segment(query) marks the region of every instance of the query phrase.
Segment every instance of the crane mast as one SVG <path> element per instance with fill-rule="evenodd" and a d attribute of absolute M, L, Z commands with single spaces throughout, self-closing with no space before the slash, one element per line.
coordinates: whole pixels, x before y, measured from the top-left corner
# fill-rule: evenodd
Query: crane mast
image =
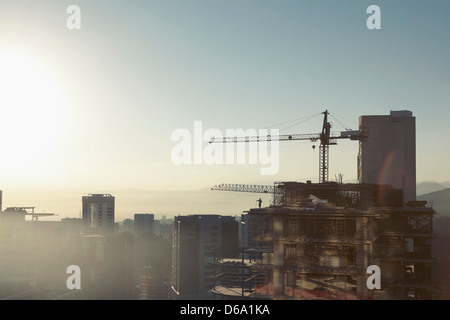
<path fill-rule="evenodd" d="M 319 147 L 319 183 L 324 183 L 328 181 L 329 156 L 329 145 L 333 144 L 334 145 L 337 143 L 331 140 L 330 139 L 331 125 L 328 121 L 328 112 L 327 109 L 324 113 L 323 111 L 324 117 L 322 129 L 322 132 L 320 136 L 320 141 L 321 143 Z"/>

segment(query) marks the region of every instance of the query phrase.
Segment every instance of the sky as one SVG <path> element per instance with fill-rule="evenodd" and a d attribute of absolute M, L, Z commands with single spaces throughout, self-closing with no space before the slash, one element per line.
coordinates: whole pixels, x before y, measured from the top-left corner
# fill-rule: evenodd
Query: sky
<path fill-rule="evenodd" d="M 450 83 L 449 0 L 418 1 L 342 0 L 240 0 L 88 1 L 0 0 L 0 95 L 1 123 L 0 187 L 3 191 L 3 206 L 34 206 L 60 212 L 60 216 L 77 216 L 81 207 L 81 196 L 90 193 L 132 194 L 145 191 L 170 194 L 159 201 L 150 198 L 140 206 L 129 196 L 126 209 L 121 209 L 119 197 L 117 208 L 123 217 L 137 210 L 173 213 L 221 210 L 217 203 L 193 196 L 188 204 L 182 201 L 192 192 L 207 190 L 219 183 L 270 184 L 276 181 L 318 181 L 318 152 L 309 141 L 279 142 L 279 169 L 272 175 L 261 175 L 261 164 L 175 164 L 172 153 L 178 142 L 171 139 L 176 130 L 185 130 L 195 141 L 195 122 L 202 124 L 202 133 L 209 129 L 224 133 L 229 129 L 279 129 L 283 133 L 318 133 L 321 129 L 324 110 L 330 111 L 333 132 L 357 128 L 360 115 L 388 115 L 391 110 L 411 110 L 416 118 L 417 181 L 450 181 L 450 150 L 444 146 L 450 139 L 449 119 Z M 341 173 L 346 181 L 356 181 L 357 142 L 342 140 L 330 148 L 330 180 Z M 370 30 L 365 22 L 372 14 L 365 12 L 370 5 L 379 5 L 381 29 Z M 67 24 L 74 21 L 73 11 L 66 11 L 73 4 L 80 9 L 79 29 L 70 29 Z M 232 202 L 232 194 L 222 196 Z"/>

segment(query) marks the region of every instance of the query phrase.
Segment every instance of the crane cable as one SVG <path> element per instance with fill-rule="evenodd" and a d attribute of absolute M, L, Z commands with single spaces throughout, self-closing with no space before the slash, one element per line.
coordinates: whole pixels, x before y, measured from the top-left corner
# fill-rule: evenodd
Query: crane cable
<path fill-rule="evenodd" d="M 270 126 L 269 126 L 264 129 L 267 129 L 278 126 L 295 122 L 295 123 L 288 126 L 279 130 L 279 132 L 281 132 L 299 124 L 319 116 L 323 114 L 321 111 L 320 113 L 314 114 L 307 116 L 287 121 Z M 279 146 L 279 148 L 291 148 L 296 147 L 302 142 L 298 141 L 296 141 L 292 144 L 288 145 Z"/>
<path fill-rule="evenodd" d="M 268 129 L 274 127 L 279 126 L 297 121 L 299 121 L 287 127 L 283 128 L 279 130 L 280 132 L 292 127 L 299 124 L 311 119 L 318 116 L 322 114 L 323 113 L 317 113 L 319 114 L 315 114 L 308 116 L 291 120 L 280 123 L 266 127 L 265 129 Z"/>
<path fill-rule="evenodd" d="M 329 113 L 330 117 L 331 117 L 338 123 L 346 130 L 350 131 L 352 130 L 351 128 L 347 126 L 342 122 L 334 116 L 332 115 L 334 114 Z"/>

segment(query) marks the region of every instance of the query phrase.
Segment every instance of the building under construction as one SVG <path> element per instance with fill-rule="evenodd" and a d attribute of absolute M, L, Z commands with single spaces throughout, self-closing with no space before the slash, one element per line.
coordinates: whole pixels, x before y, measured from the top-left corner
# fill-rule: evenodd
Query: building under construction
<path fill-rule="evenodd" d="M 246 223 L 247 246 L 268 251 L 258 263 L 253 263 L 251 269 L 255 272 L 267 271 L 268 277 L 267 283 L 255 285 L 246 298 L 304 299 L 430 299 L 432 286 L 431 269 L 432 262 L 431 249 L 434 210 L 422 202 L 416 201 L 415 118 L 409 110 L 400 110 L 381 116 L 360 116 L 359 131 L 348 130 L 338 135 L 331 135 L 331 124 L 328 120 L 329 111 L 323 112 L 324 118 L 321 133 L 309 134 L 282 135 L 269 138 L 281 141 L 305 140 L 320 141 L 319 166 L 319 183 L 282 182 L 269 186 L 223 184 L 212 188 L 214 190 L 265 193 L 274 195 L 270 207 L 250 209 L 242 221 Z M 328 149 L 339 139 L 359 140 L 358 171 L 359 184 L 345 184 L 341 181 L 333 182 L 328 181 L 329 160 Z M 378 266 L 380 271 L 381 289 L 371 289 L 368 266 Z M 270 137 L 229 137 L 217 142 L 227 143 L 265 141 Z"/>
<path fill-rule="evenodd" d="M 234 282 L 233 292 L 241 292 L 240 297 L 270 299 L 430 299 L 432 286 L 431 277 L 431 250 L 433 209 L 425 206 L 424 202 L 411 201 L 403 205 L 403 192 L 388 186 L 370 184 L 314 183 L 285 182 L 276 184 L 268 190 L 274 194 L 273 204 L 265 208 L 255 208 L 248 211 L 245 219 L 249 236 L 248 243 L 267 252 L 247 264 L 243 259 L 239 265 L 242 270 L 242 285 L 246 290 L 238 291 Z M 379 266 L 381 273 L 381 290 L 369 289 L 367 285 L 368 274 L 366 269 L 371 265 Z M 249 289 L 247 284 L 257 274 L 259 280 L 263 271 L 266 275 L 265 283 L 260 282 Z M 216 293 L 224 293 L 221 298 L 229 297 L 231 292 L 219 283 Z M 216 274 L 216 278 L 226 279 L 226 272 L 221 271 Z M 232 185 L 222 185 L 223 190 L 232 190 Z"/>

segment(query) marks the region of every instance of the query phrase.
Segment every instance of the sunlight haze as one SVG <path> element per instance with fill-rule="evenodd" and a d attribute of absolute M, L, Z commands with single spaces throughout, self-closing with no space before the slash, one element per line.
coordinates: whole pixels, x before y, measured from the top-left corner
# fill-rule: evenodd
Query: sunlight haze
<path fill-rule="evenodd" d="M 210 191 L 211 187 L 220 183 L 271 184 L 275 181 L 318 181 L 319 154 L 310 141 L 280 142 L 279 170 L 276 175 L 262 176 L 258 164 L 174 165 L 170 155 L 176 143 L 170 139 L 176 129 L 185 129 L 194 134 L 194 121 L 201 121 L 205 130 L 213 128 L 224 132 L 228 129 L 271 128 L 277 124 L 282 133 L 317 133 L 321 131 L 323 111 L 330 111 L 333 133 L 357 128 L 360 115 L 388 115 L 391 110 L 410 110 L 416 118 L 417 181 L 450 181 L 450 150 L 442 145 L 450 139 L 448 127 L 450 88 L 449 1 L 435 0 L 432 6 L 425 1 L 375 1 L 382 9 L 382 29 L 369 31 L 366 26 L 368 1 L 268 1 L 205 1 L 75 1 L 81 10 L 81 30 L 69 30 L 66 25 L 68 1 L 46 1 L 0 0 L 0 93 L 2 152 L 0 159 L 0 188 L 3 192 L 3 207 L 29 205 L 60 214 L 58 218 L 79 216 L 82 195 L 90 193 L 111 193 L 117 197 L 117 221 L 139 212 L 174 215 L 180 213 L 240 213 L 254 206 L 259 195 L 249 194 L 240 195 Z M 342 173 L 345 181 L 356 182 L 358 142 L 342 140 L 330 148 L 330 181 Z M 313 116 L 309 121 L 286 122 Z"/>

